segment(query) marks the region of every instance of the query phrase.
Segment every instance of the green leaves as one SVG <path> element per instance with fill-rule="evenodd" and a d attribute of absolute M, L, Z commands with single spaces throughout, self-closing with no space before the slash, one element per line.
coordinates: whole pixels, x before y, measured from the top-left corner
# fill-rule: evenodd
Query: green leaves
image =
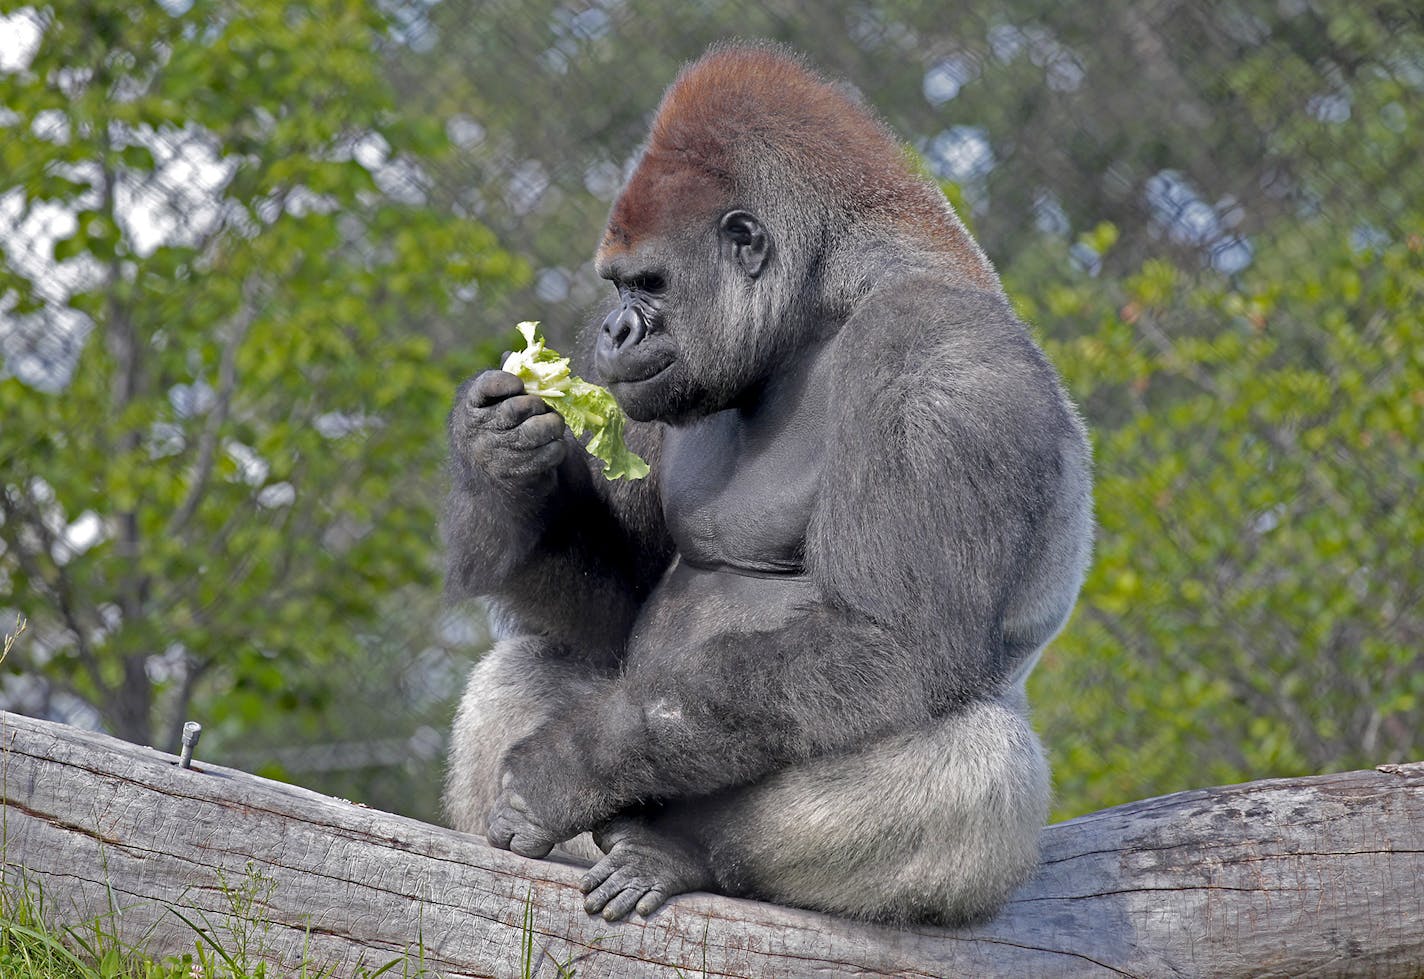
<path fill-rule="evenodd" d="M 590 436 L 584 446 L 589 453 L 603 462 L 603 474 L 609 481 L 623 478 L 634 480 L 643 478 L 649 474 L 649 466 L 626 446 L 622 434 L 627 419 L 608 390 L 576 377 L 570 373 L 569 360 L 548 349 L 537 331 L 538 323 L 526 321 L 517 325 L 526 347 L 510 354 L 501 368 L 524 380 L 526 393 L 539 395 L 560 414 L 576 437 Z"/>
<path fill-rule="evenodd" d="M 1152 262 L 1116 281 L 1069 280 L 1082 335 L 1051 346 L 1071 389 L 1083 396 L 1095 430 L 1099 530 L 1094 563 L 1073 624 L 1056 643 L 1035 679 L 1043 723 L 1070 740 L 1058 769 L 1065 815 L 1195 784 L 1365 766 L 1421 750 L 1416 695 L 1424 581 L 1424 458 L 1424 366 L 1410 354 L 1424 346 L 1424 248 L 1408 236 L 1363 252 L 1328 221 L 1301 221 L 1275 239 L 1262 238 L 1252 267 L 1235 280 L 1187 276 L 1164 262 Z M 1302 245 L 1314 259 L 1300 263 Z"/>
<path fill-rule="evenodd" d="M 102 2 L 48 7 L 39 49 L 28 71 L 0 77 L 12 123 L 1 128 L 0 194 L 35 220 L 1 239 L 0 292 L 0 316 L 23 317 L 55 364 L 34 366 L 19 343 L 0 389 L 0 605 L 23 605 L 46 655 L 7 661 L 92 704 L 115 733 L 161 745 L 196 698 L 215 738 L 320 699 L 399 589 L 435 585 L 434 504 L 444 449 L 438 436 L 457 378 L 451 363 L 435 354 L 427 334 L 452 330 L 470 311 L 457 294 L 492 296 L 528 275 L 484 227 L 435 205 L 421 189 L 427 153 L 440 154 L 442 126 L 395 102 L 375 51 L 387 24 L 375 4 L 345 0 L 198 0 L 177 16 L 162 5 Z"/>

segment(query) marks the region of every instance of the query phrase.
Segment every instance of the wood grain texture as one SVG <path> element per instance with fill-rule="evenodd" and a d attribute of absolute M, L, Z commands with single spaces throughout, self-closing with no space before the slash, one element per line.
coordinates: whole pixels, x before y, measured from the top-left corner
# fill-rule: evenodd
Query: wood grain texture
<path fill-rule="evenodd" d="M 703 895 L 682 896 L 648 920 L 611 924 L 583 913 L 576 867 L 515 857 L 468 836 L 202 762 L 185 772 L 171 755 L 53 723 L 0 712 L 0 770 L 6 874 L 24 873 L 43 886 L 49 911 L 70 923 L 120 907 L 120 934 L 165 954 L 191 949 L 196 936 L 173 909 L 225 940 L 229 887 L 242 882 L 249 864 L 271 888 L 256 910 L 272 924 L 260 935 L 267 958 L 289 967 L 303 954 L 343 976 L 422 946 L 425 966 L 444 976 L 512 977 L 520 974 L 522 924 L 529 901 L 539 975 L 555 975 L 554 963 L 575 959 L 579 977 L 685 977 L 996 976 L 1424 976 L 1424 764 L 1185 792 L 1106 810 L 1048 828 L 1041 870 L 996 920 L 972 929 L 884 928 L 756 902 Z"/>

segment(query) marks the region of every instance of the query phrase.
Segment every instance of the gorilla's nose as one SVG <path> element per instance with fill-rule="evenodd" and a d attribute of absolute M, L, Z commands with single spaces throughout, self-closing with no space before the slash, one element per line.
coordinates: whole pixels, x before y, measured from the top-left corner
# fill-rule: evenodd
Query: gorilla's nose
<path fill-rule="evenodd" d="M 602 333 L 614 351 L 637 345 L 644 338 L 645 326 L 642 315 L 633 306 L 624 306 L 609 314 L 602 324 Z"/>

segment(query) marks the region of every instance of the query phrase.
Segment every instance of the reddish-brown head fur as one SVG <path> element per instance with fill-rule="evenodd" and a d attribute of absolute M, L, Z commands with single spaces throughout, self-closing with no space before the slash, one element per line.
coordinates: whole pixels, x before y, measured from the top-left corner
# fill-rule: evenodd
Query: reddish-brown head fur
<path fill-rule="evenodd" d="M 782 161 L 789 172 L 802 176 L 808 192 L 852 215 L 889 224 L 914 237 L 922 247 L 974 257 L 967 270 L 972 278 L 994 275 L 948 209 L 938 189 L 914 171 L 897 141 L 875 117 L 842 89 L 818 76 L 792 55 L 770 46 L 717 47 L 684 70 L 664 95 L 643 158 L 615 203 L 600 251 L 605 257 L 685 225 L 690 217 L 753 203 L 734 200 L 747 178 L 747 161 L 755 156 Z"/>

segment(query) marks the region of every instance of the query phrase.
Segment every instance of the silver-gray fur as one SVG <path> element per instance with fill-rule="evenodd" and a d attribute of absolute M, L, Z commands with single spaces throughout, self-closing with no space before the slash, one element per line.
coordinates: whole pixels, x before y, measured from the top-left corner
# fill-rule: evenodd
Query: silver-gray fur
<path fill-rule="evenodd" d="M 645 482 L 608 484 L 539 400 L 522 396 L 515 378 L 489 371 L 461 387 L 450 421 L 453 487 L 444 520 L 452 593 L 488 595 L 502 638 L 472 675 L 456 724 L 445 800 L 455 826 L 532 857 L 591 830 L 604 854 L 585 880 L 590 911 L 648 913 L 676 892 L 706 887 L 877 920 L 965 922 L 989 916 L 1032 869 L 1051 794 L 1045 756 L 1029 722 L 1023 683 L 1043 648 L 1068 620 L 1090 555 L 1091 495 L 1087 436 L 1054 371 L 1011 310 L 991 268 L 937 192 L 906 170 L 898 149 L 874 120 L 783 52 L 760 47 L 714 50 L 671 89 L 641 163 L 615 209 L 598 263 L 621 297 L 593 341 L 597 369 L 632 417 L 628 437 L 655 469 Z M 843 144 L 878 157 L 824 173 L 792 143 L 819 127 L 845 125 Z M 867 183 L 877 167 L 891 200 Z M 780 97 L 788 84 L 808 94 L 798 101 Z"/>

